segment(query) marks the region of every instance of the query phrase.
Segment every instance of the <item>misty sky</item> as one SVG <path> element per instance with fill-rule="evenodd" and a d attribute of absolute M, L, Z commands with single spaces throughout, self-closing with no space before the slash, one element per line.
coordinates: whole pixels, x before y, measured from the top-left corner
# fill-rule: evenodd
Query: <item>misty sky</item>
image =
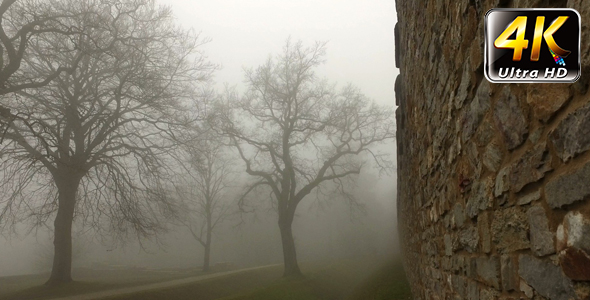
<path fill-rule="evenodd" d="M 320 75 L 336 82 L 341 86 L 350 82 L 358 86 L 366 95 L 382 104 L 395 105 L 393 86 L 398 73 L 394 61 L 394 37 L 393 30 L 396 22 L 395 3 L 390 0 L 355 1 L 349 0 L 299 0 L 295 1 L 275 0 L 160 0 L 160 3 L 171 6 L 179 23 L 188 28 L 193 28 L 212 40 L 206 47 L 206 52 L 211 60 L 222 65 L 223 69 L 216 73 L 215 80 L 220 85 L 226 82 L 232 85 L 241 85 L 243 80 L 242 67 L 254 67 L 264 62 L 270 53 L 279 53 L 288 35 L 296 40 L 300 39 L 309 44 L 316 40 L 329 41 L 327 48 L 327 62 L 320 70 Z"/>

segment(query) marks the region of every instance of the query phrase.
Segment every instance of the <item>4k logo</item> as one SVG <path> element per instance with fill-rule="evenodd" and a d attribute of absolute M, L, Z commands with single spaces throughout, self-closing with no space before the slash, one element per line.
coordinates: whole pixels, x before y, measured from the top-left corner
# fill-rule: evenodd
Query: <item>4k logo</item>
<path fill-rule="evenodd" d="M 485 76 L 491 82 L 574 82 L 580 77 L 580 15 L 573 9 L 492 9 L 485 16 Z"/>

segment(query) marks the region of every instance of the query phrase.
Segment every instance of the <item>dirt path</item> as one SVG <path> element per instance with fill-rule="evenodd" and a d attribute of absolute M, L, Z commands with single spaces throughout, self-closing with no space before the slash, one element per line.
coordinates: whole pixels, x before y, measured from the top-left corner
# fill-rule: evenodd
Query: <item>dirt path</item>
<path fill-rule="evenodd" d="M 53 298 L 47 300 L 90 300 L 136 293 L 167 288 L 187 284 L 193 283 L 209 279 L 221 277 L 228 275 L 250 271 L 273 267 L 277 266 L 279 265 L 269 265 L 265 266 L 243 269 L 216 273 L 208 275 L 203 275 L 167 281 L 136 286 L 132 287 L 115 289 L 85 294 L 81 294 L 64 297 Z"/>

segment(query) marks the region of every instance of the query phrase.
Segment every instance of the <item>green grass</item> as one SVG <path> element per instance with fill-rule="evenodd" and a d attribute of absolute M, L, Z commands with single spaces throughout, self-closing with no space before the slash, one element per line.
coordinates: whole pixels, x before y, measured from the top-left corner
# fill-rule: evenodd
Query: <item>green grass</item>
<path fill-rule="evenodd" d="M 112 289 L 128 287 L 158 282 L 199 275 L 204 274 L 200 271 L 196 270 L 190 270 L 183 272 L 157 272 L 141 270 L 102 270 L 76 269 L 73 275 L 76 281 L 66 284 L 54 287 L 44 285 L 50 274 L 41 274 L 17 276 L 5 277 L 0 277 L 0 299 L 7 300 L 40 300 L 95 292 Z"/>
<path fill-rule="evenodd" d="M 389 263 L 381 269 L 376 272 L 371 276 L 362 284 L 356 289 L 353 295 L 350 299 L 353 300 L 411 300 L 412 298 L 410 287 L 402 267 L 400 263 Z"/>
<path fill-rule="evenodd" d="M 265 287 L 225 298 L 223 300 L 335 300 L 351 299 L 358 300 L 368 300 L 373 299 L 377 300 L 394 299 L 406 300 L 411 298 L 410 290 L 403 271 L 399 264 L 388 264 L 384 267 L 378 263 L 356 260 L 348 260 L 332 264 L 321 269 L 311 269 L 303 279 L 280 279 Z"/>
<path fill-rule="evenodd" d="M 297 279 L 282 279 L 283 266 L 276 266 L 242 272 L 173 287 L 105 298 L 111 300 L 207 300 L 211 299 L 238 300 L 376 300 L 396 299 L 403 300 L 411 299 L 410 290 L 401 265 L 396 263 L 384 264 L 374 259 L 342 260 L 334 262 L 317 264 L 303 263 L 301 266 L 305 276 Z M 2 289 L 11 283 L 25 285 L 42 283 L 45 277 L 37 275 L 7 278 L 0 278 L 0 299 L 13 300 L 36 300 L 87 293 L 198 275 L 193 273 L 183 274 L 171 274 L 127 270 L 103 272 L 97 271 L 90 274 L 78 274 L 78 278 L 85 280 L 58 287 L 33 286 L 9 295 L 2 294 Z"/>
<path fill-rule="evenodd" d="M 174 287 L 131 294 L 114 297 L 104 298 L 111 300 L 155 300 L 160 299 L 173 300 L 202 300 L 217 299 L 238 293 L 246 290 L 258 288 L 269 284 L 281 276 L 282 270 L 281 266 L 272 267 L 242 272 L 221 277 L 209 279 L 189 284 Z"/>

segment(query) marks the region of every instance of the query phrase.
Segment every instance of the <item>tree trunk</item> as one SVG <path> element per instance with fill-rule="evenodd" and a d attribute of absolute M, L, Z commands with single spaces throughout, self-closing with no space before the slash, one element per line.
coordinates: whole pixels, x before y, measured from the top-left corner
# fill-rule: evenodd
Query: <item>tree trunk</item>
<path fill-rule="evenodd" d="M 203 271 L 207 272 L 210 271 L 210 253 L 211 245 L 210 243 L 206 243 L 204 248 L 205 248 L 204 254 Z"/>
<path fill-rule="evenodd" d="M 279 224 L 282 242 L 284 263 L 284 277 L 298 277 L 303 276 L 299 268 L 296 255 L 296 249 L 292 232 L 292 224 L 293 218 L 288 216 L 284 217 L 280 215 L 279 218 Z"/>
<path fill-rule="evenodd" d="M 70 173 L 56 178 L 56 183 L 59 195 L 58 200 L 58 211 L 54 223 L 54 256 L 52 270 L 49 280 L 46 283 L 46 285 L 58 285 L 72 281 L 71 270 L 72 272 L 72 225 L 76 199 L 76 195 L 80 180 Z"/>

